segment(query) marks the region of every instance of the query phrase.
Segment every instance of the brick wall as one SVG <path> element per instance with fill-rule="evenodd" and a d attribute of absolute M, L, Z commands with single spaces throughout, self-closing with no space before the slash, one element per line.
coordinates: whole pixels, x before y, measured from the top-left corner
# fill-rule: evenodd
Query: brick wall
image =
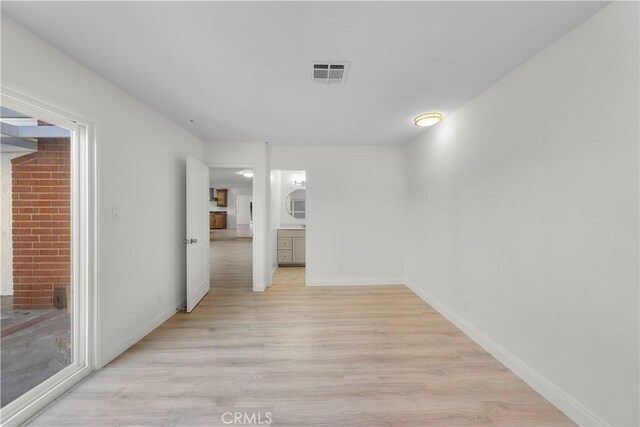
<path fill-rule="evenodd" d="M 12 160 L 13 260 L 14 292 L 13 305 L 18 309 L 53 307 L 54 289 L 63 289 L 69 286 L 71 273 L 70 248 L 70 144 L 69 138 L 57 139 L 52 138 L 38 140 L 38 151 Z"/>

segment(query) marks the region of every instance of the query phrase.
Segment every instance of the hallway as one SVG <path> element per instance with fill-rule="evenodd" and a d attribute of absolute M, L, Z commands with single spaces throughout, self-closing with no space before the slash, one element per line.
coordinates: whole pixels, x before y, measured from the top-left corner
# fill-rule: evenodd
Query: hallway
<path fill-rule="evenodd" d="M 240 290 L 250 292 L 252 288 L 252 239 L 248 238 L 238 238 L 234 240 L 230 239 L 216 240 L 210 240 L 210 283 L 211 291 L 204 301 L 211 297 L 212 292 L 220 294 L 221 290 L 236 292 Z"/>

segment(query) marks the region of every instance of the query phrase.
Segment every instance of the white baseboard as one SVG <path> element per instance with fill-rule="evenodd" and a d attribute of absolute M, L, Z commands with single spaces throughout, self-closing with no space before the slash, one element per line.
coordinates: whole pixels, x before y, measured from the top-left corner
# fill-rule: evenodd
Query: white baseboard
<path fill-rule="evenodd" d="M 359 286 L 382 285 L 404 285 L 404 279 L 399 277 L 361 277 L 357 278 L 306 278 L 306 286 Z"/>
<path fill-rule="evenodd" d="M 155 316 L 147 322 L 139 327 L 135 328 L 133 332 L 128 335 L 125 339 L 103 350 L 99 368 L 103 367 L 143 338 L 171 317 L 181 308 L 186 305 L 186 298 L 183 298 L 167 306 Z"/>
<path fill-rule="evenodd" d="M 457 327 L 464 333 L 524 381 L 536 391 L 563 412 L 575 422 L 582 426 L 605 426 L 612 425 L 581 404 L 566 392 L 494 341 L 488 336 L 422 289 L 405 279 L 405 284 L 417 295 Z"/>

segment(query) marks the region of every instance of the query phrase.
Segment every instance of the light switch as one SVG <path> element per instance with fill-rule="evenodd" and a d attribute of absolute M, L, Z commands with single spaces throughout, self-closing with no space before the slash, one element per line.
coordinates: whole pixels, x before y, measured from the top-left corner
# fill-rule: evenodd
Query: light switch
<path fill-rule="evenodd" d="M 116 205 L 112 206 L 112 218 L 115 219 L 119 219 L 120 217 L 120 210 L 119 206 L 114 206 Z"/>

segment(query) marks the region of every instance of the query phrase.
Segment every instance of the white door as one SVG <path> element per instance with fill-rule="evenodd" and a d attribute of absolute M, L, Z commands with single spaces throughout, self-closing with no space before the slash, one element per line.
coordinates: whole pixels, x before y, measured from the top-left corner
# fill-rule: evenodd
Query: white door
<path fill-rule="evenodd" d="M 186 174 L 187 190 L 186 211 L 187 223 L 185 240 L 187 257 L 187 312 L 191 312 L 193 309 L 208 292 L 210 287 L 209 252 L 209 171 L 207 166 L 192 158 L 187 158 L 187 170 Z"/>
<path fill-rule="evenodd" d="M 251 214 L 250 209 L 252 197 L 251 195 L 238 195 L 236 202 L 236 215 L 237 219 L 236 221 L 237 225 L 245 225 L 250 224 L 251 220 Z"/>

